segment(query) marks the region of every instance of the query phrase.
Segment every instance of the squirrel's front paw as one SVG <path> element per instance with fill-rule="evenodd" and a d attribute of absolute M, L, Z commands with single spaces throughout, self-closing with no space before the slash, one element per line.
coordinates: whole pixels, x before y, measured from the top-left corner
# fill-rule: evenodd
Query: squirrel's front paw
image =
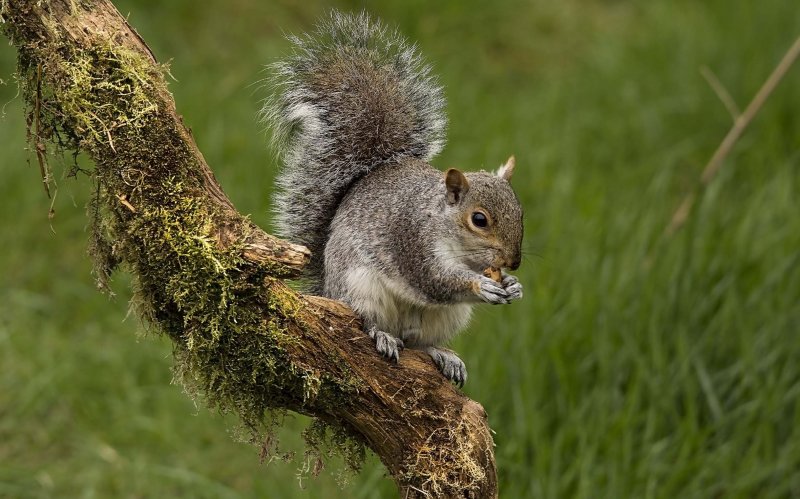
<path fill-rule="evenodd" d="M 400 352 L 404 347 L 404 343 L 401 339 L 390 334 L 372 327 L 368 331 L 369 336 L 375 341 L 376 349 L 381 355 L 398 363 Z"/>
<path fill-rule="evenodd" d="M 453 352 L 449 350 L 432 347 L 426 347 L 425 352 L 429 354 L 436 365 L 445 377 L 462 388 L 467 379 L 467 374 L 464 362 Z"/>
<path fill-rule="evenodd" d="M 509 301 L 521 299 L 523 295 L 522 289 L 522 285 L 515 276 L 508 274 L 503 273 L 501 285 L 505 290 L 508 294 Z"/>
<path fill-rule="evenodd" d="M 473 283 L 475 294 L 483 301 L 494 304 L 505 304 L 509 303 L 511 299 L 508 290 L 503 287 L 502 283 L 498 283 L 488 277 L 480 276 L 478 280 Z"/>

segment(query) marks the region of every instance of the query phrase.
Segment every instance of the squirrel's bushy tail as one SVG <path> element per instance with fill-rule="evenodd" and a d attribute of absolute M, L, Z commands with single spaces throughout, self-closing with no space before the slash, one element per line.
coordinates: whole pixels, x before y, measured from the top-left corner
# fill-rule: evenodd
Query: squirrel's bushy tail
<path fill-rule="evenodd" d="M 273 132 L 273 139 L 283 166 L 278 178 L 274 206 L 277 230 L 280 236 L 308 247 L 313 253 L 307 273 L 313 293 L 321 291 L 323 276 L 323 254 L 330 224 L 343 197 L 354 182 L 378 166 L 405 158 L 430 159 L 443 148 L 446 122 L 441 89 L 415 50 L 398 34 L 364 14 L 343 14 L 333 11 L 314 33 L 303 37 L 289 37 L 296 49 L 289 58 L 272 66 L 276 94 L 266 104 L 263 115 Z"/>

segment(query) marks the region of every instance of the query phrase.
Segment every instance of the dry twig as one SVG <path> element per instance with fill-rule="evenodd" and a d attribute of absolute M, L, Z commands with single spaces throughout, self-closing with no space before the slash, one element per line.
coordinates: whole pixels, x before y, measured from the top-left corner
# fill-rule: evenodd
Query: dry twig
<path fill-rule="evenodd" d="M 800 37 L 798 37 L 786 53 L 751 101 L 743 113 L 735 117 L 734 124 L 716 150 L 703 171 L 700 180 L 699 187 L 686 195 L 674 213 L 669 224 L 665 230 L 665 235 L 670 236 L 679 230 L 685 223 L 690 215 L 699 191 L 710 183 L 716 175 L 730 152 L 747 127 L 762 107 L 767 99 L 794 63 L 800 54 Z"/>

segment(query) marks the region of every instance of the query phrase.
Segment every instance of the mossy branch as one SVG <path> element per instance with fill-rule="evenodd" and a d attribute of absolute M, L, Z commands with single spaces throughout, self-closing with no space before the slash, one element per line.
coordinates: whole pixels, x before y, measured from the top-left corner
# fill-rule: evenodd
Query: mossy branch
<path fill-rule="evenodd" d="M 134 303 L 144 322 L 173 340 L 178 378 L 212 407 L 237 413 L 256 441 L 264 441 L 277 411 L 290 410 L 316 417 L 318 422 L 306 433 L 312 449 L 328 434 L 355 467 L 365 444 L 379 456 L 405 496 L 495 497 L 497 486 L 492 437 L 482 407 L 459 392 L 443 378 L 425 355 L 407 350 L 397 366 L 380 359 L 352 312 L 341 303 L 296 293 L 279 280 L 296 276 L 310 256 L 305 248 L 272 237 L 236 211 L 220 187 L 175 108 L 160 66 L 145 43 L 108 0 L 3 0 L 0 27 L 18 49 L 20 87 L 28 105 L 30 142 L 43 154 L 45 145 L 87 153 L 94 163 L 95 198 L 91 201 L 93 229 L 90 245 L 99 285 L 104 285 L 113 269 L 122 264 L 134 277 Z"/>

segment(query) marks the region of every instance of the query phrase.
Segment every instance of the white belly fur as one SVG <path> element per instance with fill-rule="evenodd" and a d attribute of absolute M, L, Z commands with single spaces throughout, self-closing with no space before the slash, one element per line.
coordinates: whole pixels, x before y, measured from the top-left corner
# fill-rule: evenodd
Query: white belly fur
<path fill-rule="evenodd" d="M 403 283 L 394 282 L 374 270 L 363 267 L 359 267 L 348 272 L 346 279 L 348 284 L 346 300 L 356 312 L 365 318 L 372 321 L 378 329 L 403 339 L 409 347 L 441 346 L 445 344 L 456 334 L 466 327 L 471 317 L 472 304 L 466 303 L 439 305 L 426 303 L 420 295 Z"/>

